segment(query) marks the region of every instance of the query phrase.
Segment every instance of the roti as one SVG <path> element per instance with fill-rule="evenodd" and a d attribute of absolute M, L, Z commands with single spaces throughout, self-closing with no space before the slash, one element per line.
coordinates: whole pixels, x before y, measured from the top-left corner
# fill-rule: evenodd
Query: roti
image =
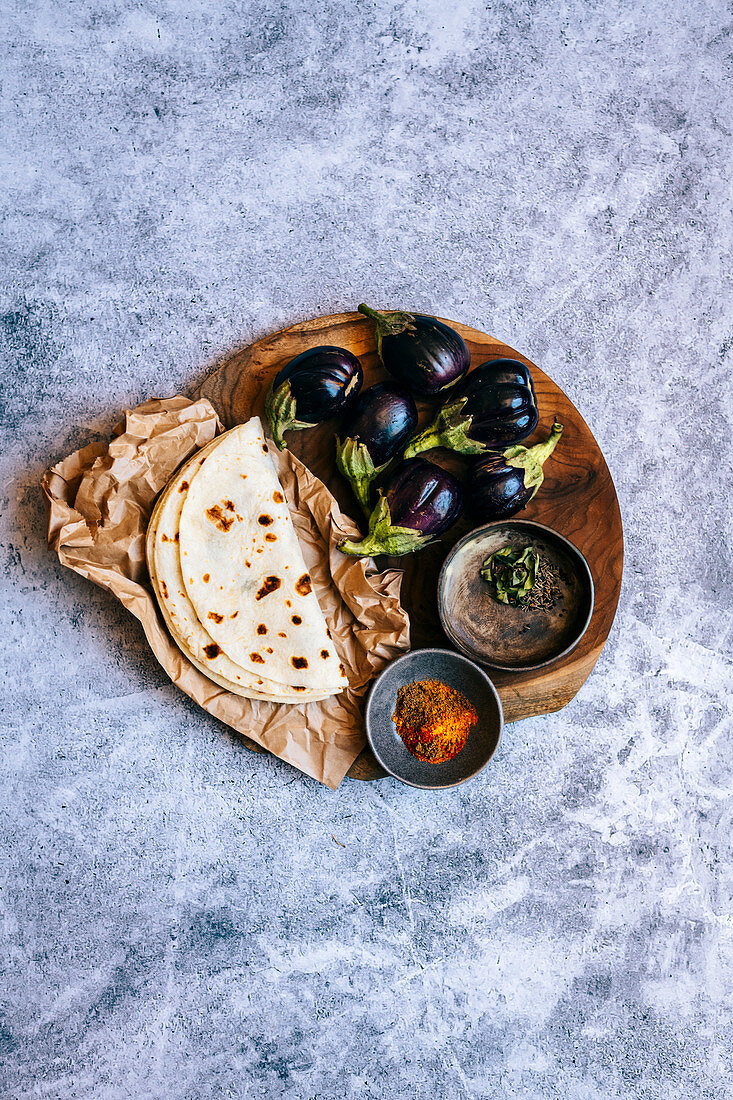
<path fill-rule="evenodd" d="M 180 568 L 178 522 L 186 490 L 193 474 L 203 464 L 206 455 L 219 443 L 217 438 L 181 467 L 158 500 L 148 527 L 146 550 L 149 572 L 162 614 L 173 639 L 191 663 L 221 687 L 244 697 L 266 701 L 301 703 L 327 697 L 324 693 L 278 684 L 264 677 L 256 676 L 234 664 L 218 647 L 197 618 L 186 592 Z"/>
<path fill-rule="evenodd" d="M 181 509 L 179 528 L 179 552 L 184 586 L 197 618 L 222 652 L 241 669 L 279 684 L 331 694 L 341 691 L 348 683 L 316 596 L 258 417 L 221 436 L 192 475 Z"/>

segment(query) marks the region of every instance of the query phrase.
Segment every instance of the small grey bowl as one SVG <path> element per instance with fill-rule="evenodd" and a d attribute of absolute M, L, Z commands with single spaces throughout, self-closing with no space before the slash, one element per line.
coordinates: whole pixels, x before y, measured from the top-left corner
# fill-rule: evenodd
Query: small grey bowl
<path fill-rule="evenodd" d="M 377 760 L 388 773 L 407 784 L 424 789 L 442 789 L 457 785 L 473 777 L 484 768 L 497 748 L 503 724 L 503 714 L 501 702 L 494 686 L 485 672 L 470 660 L 451 650 L 429 648 L 409 652 L 388 665 L 373 684 L 366 705 L 366 731 L 369 744 Z M 399 735 L 392 719 L 399 689 L 406 684 L 426 679 L 436 679 L 461 692 L 476 709 L 479 720 L 471 731 L 463 749 L 450 760 L 440 764 L 433 764 L 418 760 L 409 752 Z"/>
<path fill-rule="evenodd" d="M 495 670 L 522 672 L 541 668 L 567 655 L 577 645 L 589 626 L 594 609 L 594 587 L 592 575 L 586 559 L 576 546 L 553 529 L 533 521 L 510 519 L 486 524 L 470 532 L 454 546 L 443 564 L 438 583 L 438 607 L 442 627 L 452 644 L 472 660 Z M 481 565 L 488 555 L 505 546 L 521 549 L 531 543 L 556 571 L 556 595 L 547 607 L 531 611 L 498 603 L 491 595 L 489 585 L 480 575 Z"/>

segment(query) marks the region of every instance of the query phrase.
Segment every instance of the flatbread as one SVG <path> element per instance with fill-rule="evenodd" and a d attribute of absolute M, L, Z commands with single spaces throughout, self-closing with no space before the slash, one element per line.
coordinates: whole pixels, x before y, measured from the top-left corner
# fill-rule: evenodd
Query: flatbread
<path fill-rule="evenodd" d="M 148 527 L 146 550 L 149 572 L 162 614 L 172 637 L 189 661 L 217 684 L 238 695 L 257 700 L 278 702 L 303 703 L 328 697 L 323 693 L 279 684 L 240 668 L 222 652 L 198 620 L 186 592 L 180 567 L 178 523 L 184 498 L 191 478 L 223 437 L 219 437 L 188 460 L 171 480 L 158 501 Z"/>
<path fill-rule="evenodd" d="M 316 597 L 259 419 L 255 417 L 222 436 L 194 473 L 184 500 L 179 523 L 179 551 L 184 584 L 197 618 L 225 654 L 239 667 L 282 684 L 334 694 L 347 687 L 346 677 Z"/>

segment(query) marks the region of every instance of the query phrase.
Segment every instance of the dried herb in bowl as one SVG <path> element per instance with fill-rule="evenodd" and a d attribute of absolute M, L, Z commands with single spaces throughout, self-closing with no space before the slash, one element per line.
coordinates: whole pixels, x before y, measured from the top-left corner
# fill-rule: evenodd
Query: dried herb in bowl
<path fill-rule="evenodd" d="M 526 601 L 520 605 L 523 609 L 530 611 L 543 610 L 549 610 L 554 606 L 561 594 L 557 583 L 560 578 L 557 567 L 554 563 L 545 557 L 540 557 L 537 568 L 535 583 Z"/>
<path fill-rule="evenodd" d="M 535 547 L 528 546 L 521 550 L 505 547 L 491 555 L 484 562 L 480 571 L 481 576 L 489 583 L 492 597 L 499 602 L 528 611 L 548 610 L 553 607 L 560 596 L 558 567 L 546 557 L 541 556 Z"/>
<path fill-rule="evenodd" d="M 490 555 L 483 563 L 479 573 L 488 583 L 493 597 L 496 601 L 512 606 L 524 606 L 536 581 L 539 558 L 537 550 L 532 546 L 527 546 L 521 550 L 506 546 Z"/>

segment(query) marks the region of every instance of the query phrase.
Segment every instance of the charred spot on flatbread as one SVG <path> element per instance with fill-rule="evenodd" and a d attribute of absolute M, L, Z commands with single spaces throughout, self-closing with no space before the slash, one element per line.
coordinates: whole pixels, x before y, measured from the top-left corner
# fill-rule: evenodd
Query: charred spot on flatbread
<path fill-rule="evenodd" d="M 306 657 L 302 656 L 291 656 L 291 663 L 295 669 L 304 669 L 308 667 L 308 662 Z"/>
<path fill-rule="evenodd" d="M 328 650 L 323 648 L 320 652 L 321 657 L 325 660 L 329 658 L 330 655 Z"/>
<path fill-rule="evenodd" d="M 258 653 L 254 652 L 250 654 L 250 660 L 254 663 L 260 663 L 264 664 L 264 658 Z"/>
<path fill-rule="evenodd" d="M 223 502 L 225 509 L 230 511 L 235 512 L 235 507 L 233 501 L 227 500 Z"/>
<path fill-rule="evenodd" d="M 277 536 L 269 532 L 265 534 L 265 540 L 269 542 L 273 542 L 277 541 Z"/>
<path fill-rule="evenodd" d="M 210 580 L 210 575 L 209 573 L 205 573 L 202 578 L 205 583 L 208 583 Z"/>
<path fill-rule="evenodd" d="M 332 636 L 328 627 L 326 627 L 326 634 L 329 639 L 332 639 Z"/>
<path fill-rule="evenodd" d="M 273 517 L 266 513 L 261 513 L 258 517 L 258 523 L 262 526 L 270 526 L 274 522 Z"/>
<path fill-rule="evenodd" d="M 182 481 L 179 487 L 179 492 L 183 493 L 187 491 L 189 487 L 189 485 L 188 481 L 184 480 L 185 481 Z"/>
<path fill-rule="evenodd" d="M 295 625 L 299 625 L 302 623 L 302 619 L 299 615 L 295 614 L 291 616 L 291 620 Z"/>
<path fill-rule="evenodd" d="M 288 599 L 286 599 L 285 603 L 287 607 L 291 607 L 292 606 L 292 602 Z"/>
<path fill-rule="evenodd" d="M 204 646 L 204 652 L 207 657 L 212 660 L 216 658 L 221 652 L 220 647 L 216 643 L 212 643 Z"/>
<path fill-rule="evenodd" d="M 230 619 L 233 619 L 237 617 L 239 613 L 240 612 L 236 611 L 230 615 Z"/>
<path fill-rule="evenodd" d="M 288 635 L 284 632 L 278 632 L 278 636 L 282 638 L 286 638 L 287 636 Z"/>
<path fill-rule="evenodd" d="M 263 452 L 267 454 L 268 453 L 268 448 L 266 444 L 263 444 L 262 447 Z"/>
<path fill-rule="evenodd" d="M 343 665 L 340 661 L 339 665 L 339 669 L 340 673 L 344 676 L 346 676 L 345 670 Z"/>
<path fill-rule="evenodd" d="M 310 576 L 308 573 L 304 573 L 295 584 L 295 589 L 298 594 L 302 596 L 307 596 L 312 590 L 312 584 Z"/>
<path fill-rule="evenodd" d="M 208 613 L 208 618 L 212 620 L 217 623 L 221 623 L 224 619 L 224 615 L 213 611 Z"/>
<path fill-rule="evenodd" d="M 235 520 L 233 516 L 226 516 L 219 503 L 207 509 L 205 513 L 210 522 L 220 530 L 225 533 L 229 531 Z M 230 505 L 229 500 L 224 505 Z"/>
<path fill-rule="evenodd" d="M 167 542 L 172 541 L 165 533 L 162 533 L 161 537 L 161 541 L 163 542 Z"/>
<path fill-rule="evenodd" d="M 272 592 L 276 590 L 281 586 L 282 582 L 280 578 L 271 574 L 265 578 L 255 597 L 258 601 L 265 597 Z"/>
<path fill-rule="evenodd" d="M 266 650 L 267 653 L 271 654 L 273 653 L 273 649 L 271 647 L 267 647 Z"/>
<path fill-rule="evenodd" d="M 292 690 L 297 691 L 303 691 L 307 689 L 303 686 L 293 685 L 293 686 Z"/>
<path fill-rule="evenodd" d="M 268 631 L 267 627 L 264 623 L 260 623 L 257 627 L 257 635 L 265 635 Z"/>
<path fill-rule="evenodd" d="M 165 581 L 161 580 L 160 583 L 160 587 L 164 598 L 168 599 L 168 590 Z"/>
<path fill-rule="evenodd" d="M 284 497 L 281 492 L 276 490 L 273 494 L 273 501 L 279 504 L 284 503 Z"/>

